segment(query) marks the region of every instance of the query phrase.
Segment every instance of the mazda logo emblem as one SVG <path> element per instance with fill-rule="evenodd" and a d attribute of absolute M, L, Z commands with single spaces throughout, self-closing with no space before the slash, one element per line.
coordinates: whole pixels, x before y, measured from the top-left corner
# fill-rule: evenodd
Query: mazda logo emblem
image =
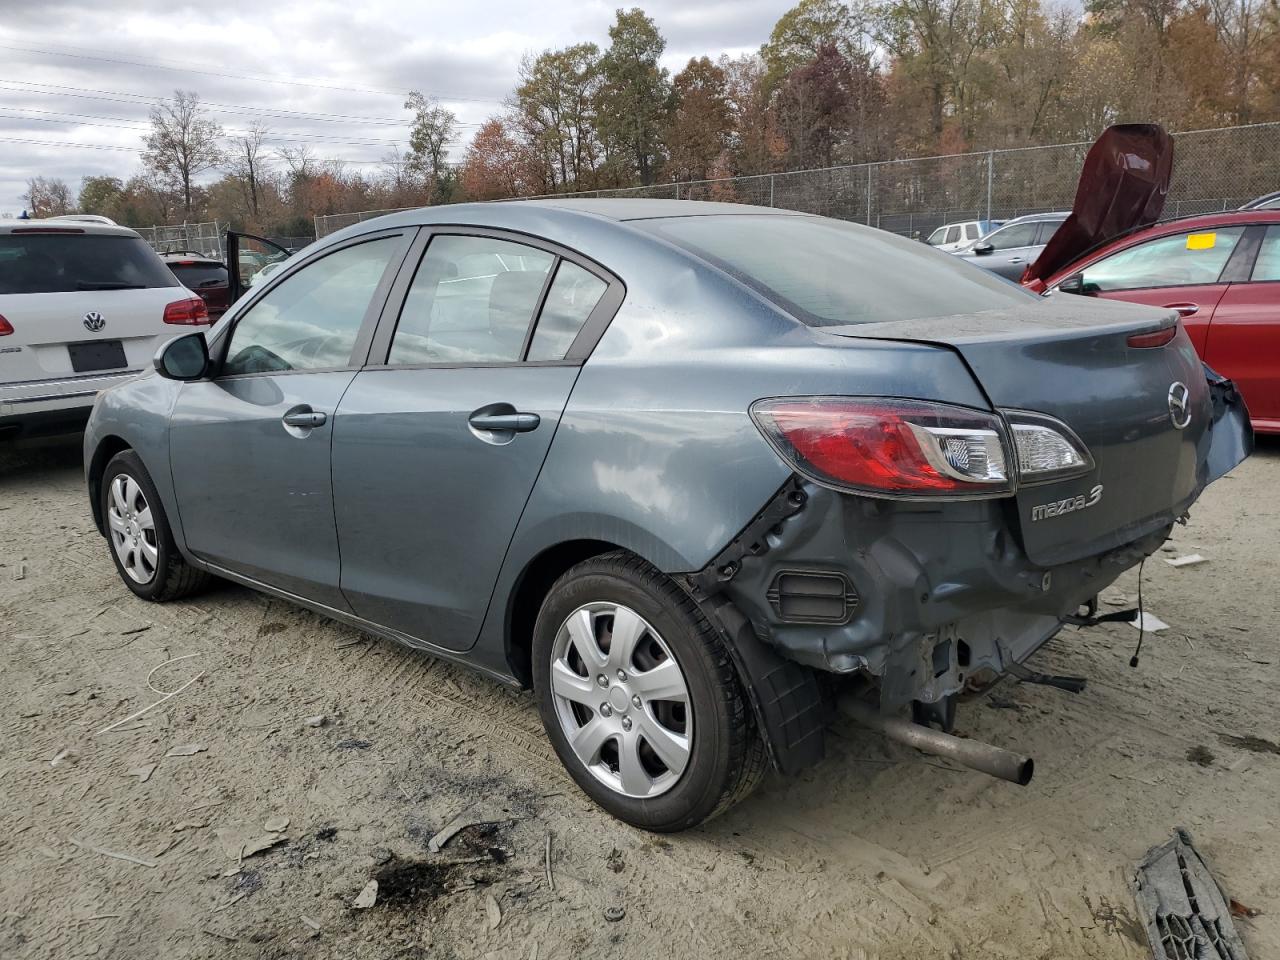
<path fill-rule="evenodd" d="M 83 318 L 83 323 L 86 329 L 92 332 L 97 332 L 102 330 L 105 326 L 105 320 L 101 314 L 95 311 L 86 314 Z"/>
<path fill-rule="evenodd" d="M 1170 418 L 1174 426 L 1180 430 L 1188 426 L 1192 416 L 1190 404 L 1190 392 L 1187 386 L 1181 382 L 1175 382 L 1169 387 L 1168 398 L 1168 405 Z"/>

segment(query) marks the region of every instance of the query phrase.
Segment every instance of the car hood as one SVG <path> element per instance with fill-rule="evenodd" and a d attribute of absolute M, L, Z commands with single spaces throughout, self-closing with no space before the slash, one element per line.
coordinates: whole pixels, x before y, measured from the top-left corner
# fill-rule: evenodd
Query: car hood
<path fill-rule="evenodd" d="M 1155 223 L 1163 210 L 1169 187 L 1173 163 L 1173 140 L 1161 126 L 1154 124 L 1124 124 L 1108 127 L 1093 144 L 1085 158 L 1071 214 L 1057 230 L 1035 261 L 1027 267 L 1020 281 L 1037 292 L 1043 292 L 1048 278 L 1089 251 L 1129 231 Z"/>

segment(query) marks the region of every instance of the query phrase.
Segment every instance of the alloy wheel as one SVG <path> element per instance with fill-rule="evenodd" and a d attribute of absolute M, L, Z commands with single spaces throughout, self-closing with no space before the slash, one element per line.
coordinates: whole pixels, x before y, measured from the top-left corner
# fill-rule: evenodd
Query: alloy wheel
<path fill-rule="evenodd" d="M 686 679 L 670 648 L 655 629 L 632 609 L 610 601 L 584 604 L 568 616 L 557 632 L 551 660 L 551 691 L 557 717 L 570 748 L 594 778 L 618 793 L 634 798 L 653 798 L 675 786 L 689 762 L 694 733 L 693 718 Z"/>
<path fill-rule="evenodd" d="M 124 571 L 131 579 L 140 584 L 150 583 L 156 575 L 158 562 L 158 540 L 152 511 L 138 482 L 128 474 L 119 474 L 110 482 L 107 520 L 112 546 Z"/>

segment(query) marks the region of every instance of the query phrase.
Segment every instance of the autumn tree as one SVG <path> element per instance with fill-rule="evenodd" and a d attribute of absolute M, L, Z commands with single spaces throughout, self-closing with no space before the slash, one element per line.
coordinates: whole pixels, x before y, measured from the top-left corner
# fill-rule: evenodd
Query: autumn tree
<path fill-rule="evenodd" d="M 609 28 L 610 45 L 600 60 L 601 84 L 599 90 L 598 126 L 601 138 L 610 150 L 629 166 L 642 184 L 651 184 L 664 155 L 662 134 L 666 124 L 670 87 L 668 72 L 659 62 L 666 45 L 653 20 L 637 7 L 627 11 L 617 10 L 615 23 Z"/>
<path fill-rule="evenodd" d="M 151 130 L 145 140 L 143 163 L 159 178 L 181 192 L 184 216 L 190 218 L 192 213 L 193 182 L 199 174 L 219 166 L 225 159 L 219 142 L 223 132 L 221 126 L 206 113 L 196 92 L 175 90 L 173 99 L 157 102 L 150 114 Z"/>
<path fill-rule="evenodd" d="M 596 111 L 601 80 L 599 47 L 592 43 L 581 43 L 556 51 L 546 51 L 536 57 L 526 56 L 521 62 L 512 107 L 519 136 L 536 159 L 541 192 L 554 192 L 575 187 L 579 189 L 589 188 L 603 151 L 598 132 Z"/>
<path fill-rule="evenodd" d="M 761 174 L 779 169 L 786 150 L 786 143 L 779 132 L 771 100 L 771 94 L 765 62 L 758 55 L 748 54 L 735 58 L 722 57 L 718 64 L 726 74 L 726 95 L 730 106 L 734 131 L 730 145 L 733 158 L 733 171 L 739 174 Z"/>
<path fill-rule="evenodd" d="M 884 106 L 877 78 L 869 68 L 859 70 L 830 43 L 821 47 L 812 61 L 792 71 L 785 79 L 778 95 L 777 110 L 779 129 L 787 143 L 787 165 L 793 168 L 829 166 L 839 161 L 863 161 L 875 158 L 879 144 L 876 136 Z"/>
<path fill-rule="evenodd" d="M 532 192 L 530 155 L 526 147 L 512 133 L 510 124 L 504 117 L 491 117 L 478 129 L 466 151 L 460 175 L 461 186 L 466 198 L 474 200 L 489 200 L 513 197 Z"/>
<path fill-rule="evenodd" d="M 31 216 L 35 218 L 42 218 L 65 215 L 73 211 L 70 190 L 66 182 L 60 179 L 38 176 L 27 180 L 27 189 L 23 197 Z"/>
<path fill-rule="evenodd" d="M 728 147 L 733 128 L 733 118 L 727 90 L 728 80 L 725 69 L 705 57 L 691 59 L 686 66 L 673 80 L 673 107 L 664 137 L 668 149 L 671 172 L 677 180 L 708 179 L 714 166 Z"/>

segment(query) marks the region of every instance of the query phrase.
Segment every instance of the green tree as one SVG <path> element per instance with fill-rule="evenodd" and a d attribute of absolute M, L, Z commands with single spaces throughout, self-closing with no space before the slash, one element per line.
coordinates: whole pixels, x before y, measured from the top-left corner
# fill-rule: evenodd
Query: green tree
<path fill-rule="evenodd" d="M 862 6 L 852 7 L 840 0 L 803 0 L 780 17 L 760 52 L 767 69 L 767 81 L 771 87 L 779 84 L 787 74 L 816 58 L 822 47 L 829 45 L 852 63 L 868 56 L 870 45 Z"/>
<path fill-rule="evenodd" d="M 579 189 L 591 188 L 602 150 L 597 131 L 596 107 L 600 82 L 600 50 L 594 43 L 581 43 L 556 51 L 545 51 L 536 57 L 526 55 L 519 67 L 518 84 L 512 104 L 516 128 L 537 166 L 541 192 L 554 192 L 575 186 Z"/>
<path fill-rule="evenodd" d="M 602 81 L 599 93 L 598 121 L 601 138 L 611 152 L 624 159 L 643 185 L 651 184 L 664 156 L 662 134 L 666 125 L 671 87 L 667 71 L 658 64 L 666 45 L 653 20 L 638 7 L 627 11 L 617 9 L 615 24 L 609 28 L 610 45 L 599 62 Z"/>
<path fill-rule="evenodd" d="M 404 107 L 413 113 L 409 144 L 408 171 L 425 179 L 432 202 L 442 202 L 448 197 L 454 180 L 452 172 L 447 164 L 449 144 L 455 139 L 458 128 L 456 114 L 441 105 L 435 97 L 428 97 L 417 91 L 411 91 Z"/>
<path fill-rule="evenodd" d="M 118 205 L 124 190 L 124 184 L 119 178 L 107 176 L 88 176 L 83 178 L 77 204 L 79 210 L 84 213 L 99 215 L 117 219 Z"/>

